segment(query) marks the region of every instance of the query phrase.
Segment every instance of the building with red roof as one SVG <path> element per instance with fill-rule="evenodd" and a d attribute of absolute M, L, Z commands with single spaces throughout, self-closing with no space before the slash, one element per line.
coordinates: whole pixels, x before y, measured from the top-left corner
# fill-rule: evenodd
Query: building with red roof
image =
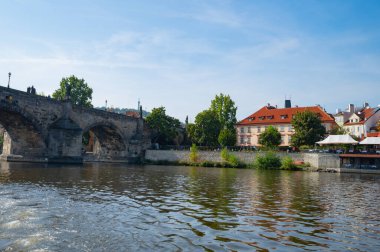
<path fill-rule="evenodd" d="M 349 134 L 357 136 L 358 138 L 362 138 L 367 137 L 371 130 L 376 124 L 380 119 L 380 109 L 379 107 L 371 108 L 367 103 L 366 105 L 368 106 L 363 107 L 360 111 L 353 113 L 343 125 L 343 127 Z"/>
<path fill-rule="evenodd" d="M 291 107 L 291 103 L 290 100 L 285 100 L 285 108 L 279 108 L 269 105 L 265 106 L 236 124 L 237 132 L 237 145 L 242 146 L 259 146 L 258 141 L 260 134 L 269 126 L 275 126 L 281 134 L 281 146 L 290 146 L 291 138 L 294 132 L 291 122 L 294 115 L 300 112 L 306 111 L 311 111 L 317 113 L 320 117 L 323 124 L 327 131 L 331 129 L 336 124 L 333 116 L 329 114 L 320 106 L 300 107 Z"/>

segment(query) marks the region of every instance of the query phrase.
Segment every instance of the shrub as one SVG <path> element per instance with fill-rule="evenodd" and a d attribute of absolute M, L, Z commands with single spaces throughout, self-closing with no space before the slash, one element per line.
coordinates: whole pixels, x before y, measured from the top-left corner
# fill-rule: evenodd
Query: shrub
<path fill-rule="evenodd" d="M 287 156 L 283 158 L 281 162 L 281 169 L 289 170 L 296 169 L 298 168 L 296 164 L 294 162 L 292 158 L 288 156 Z"/>
<path fill-rule="evenodd" d="M 239 159 L 234 155 L 228 152 L 228 149 L 225 147 L 224 147 L 221 152 L 221 157 L 225 163 L 225 165 L 236 168 L 237 167 L 241 166 Z"/>
<path fill-rule="evenodd" d="M 229 153 L 227 148 L 225 147 L 224 147 L 221 152 L 221 159 L 222 157 L 223 161 L 228 162 L 229 157 Z"/>
<path fill-rule="evenodd" d="M 266 154 L 262 155 L 258 155 L 254 163 L 254 167 L 261 169 L 273 169 L 280 168 L 281 166 L 281 161 L 279 157 L 277 156 L 272 152 L 267 152 Z"/>
<path fill-rule="evenodd" d="M 190 148 L 190 154 L 189 158 L 191 162 L 195 163 L 198 162 L 199 157 L 198 156 L 198 149 L 196 145 L 194 143 Z"/>

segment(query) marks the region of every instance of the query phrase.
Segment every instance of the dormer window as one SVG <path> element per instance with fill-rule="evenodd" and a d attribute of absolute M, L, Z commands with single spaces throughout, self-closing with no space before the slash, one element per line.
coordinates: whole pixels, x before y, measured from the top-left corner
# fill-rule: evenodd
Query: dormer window
<path fill-rule="evenodd" d="M 260 115 L 259 120 L 264 120 L 265 118 L 265 116 L 261 116 Z"/>
<path fill-rule="evenodd" d="M 274 117 L 272 114 L 271 116 L 267 116 L 267 119 L 273 119 Z"/>
<path fill-rule="evenodd" d="M 281 119 L 285 119 L 288 118 L 288 115 L 281 115 L 280 117 Z"/>
<path fill-rule="evenodd" d="M 255 117 L 249 117 L 249 119 L 247 120 L 251 121 L 255 120 Z"/>

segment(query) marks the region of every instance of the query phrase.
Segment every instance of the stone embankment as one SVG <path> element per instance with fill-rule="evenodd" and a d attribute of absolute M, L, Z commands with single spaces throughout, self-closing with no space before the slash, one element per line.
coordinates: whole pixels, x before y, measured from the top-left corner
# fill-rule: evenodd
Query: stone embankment
<path fill-rule="evenodd" d="M 294 153 L 278 152 L 277 155 L 282 158 L 286 156 L 290 156 L 294 161 L 300 161 L 305 163 L 309 163 L 313 170 L 321 169 L 325 170 L 330 169 L 339 169 L 340 165 L 339 155 L 335 154 L 321 153 Z M 165 161 L 170 162 L 190 162 L 189 156 L 191 151 L 185 150 L 180 151 L 178 150 L 147 150 L 145 154 L 145 160 L 153 162 L 161 162 Z M 219 162 L 223 162 L 220 151 L 199 151 L 198 154 L 200 161 Z M 252 164 L 256 158 L 258 154 L 263 154 L 263 152 L 232 152 L 239 160 L 239 161 L 245 164 Z"/>

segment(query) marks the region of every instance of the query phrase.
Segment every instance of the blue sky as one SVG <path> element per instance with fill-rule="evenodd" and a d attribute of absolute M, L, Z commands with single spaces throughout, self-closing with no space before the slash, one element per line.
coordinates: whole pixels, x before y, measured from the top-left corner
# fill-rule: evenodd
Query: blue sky
<path fill-rule="evenodd" d="M 211 99 L 218 93 L 229 94 L 238 106 L 238 120 L 242 119 L 269 102 L 282 108 L 285 96 L 291 96 L 293 105 L 306 106 L 320 104 L 332 113 L 338 108 L 345 108 L 348 103 L 362 104 L 365 100 L 373 106 L 380 104 L 380 1 L 340 0 L 301 1 L 209 0 L 111 1 L 1 0 L 0 5 L 0 85 L 7 85 L 8 72 L 12 72 L 11 87 L 23 90 L 33 84 L 39 92 L 50 94 L 57 88 L 61 78 L 72 74 L 85 79 L 94 90 L 93 99 L 94 106 L 103 106 L 108 99 L 108 105 L 116 107 L 136 107 L 139 97 L 145 110 L 165 105 L 167 113 L 184 121 L 187 114 L 193 120 L 197 113 L 209 107 Z"/>

